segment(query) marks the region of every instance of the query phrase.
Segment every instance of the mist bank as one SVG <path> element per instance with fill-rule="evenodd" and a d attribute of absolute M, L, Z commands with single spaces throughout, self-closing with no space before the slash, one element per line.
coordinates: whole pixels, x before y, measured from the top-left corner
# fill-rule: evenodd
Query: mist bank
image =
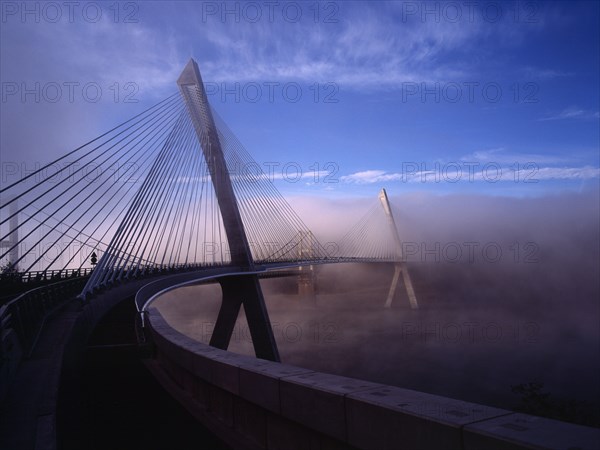
<path fill-rule="evenodd" d="M 532 199 L 517 199 L 453 196 L 406 196 L 393 198 L 395 218 L 403 240 L 424 243 L 427 251 L 422 258 L 408 259 L 407 266 L 414 284 L 420 309 L 412 310 L 401 284 L 390 310 L 383 308 L 393 272 L 392 264 L 342 264 L 315 266 L 316 296 L 299 297 L 296 278 L 265 280 L 261 282 L 283 361 L 315 369 L 508 408 L 516 407 L 521 399 L 511 391 L 511 386 L 539 382 L 552 398 L 568 400 L 583 406 L 585 416 L 598 414 L 600 393 L 600 364 L 597 357 L 600 351 L 599 220 L 598 194 L 587 193 Z M 220 288 L 215 285 L 176 290 L 158 301 L 161 311 L 172 325 L 193 337 L 208 342 L 220 304 Z M 307 224 L 318 235 L 334 234 L 332 227 L 350 223 L 349 206 L 358 217 L 371 202 L 360 199 L 354 203 L 318 202 Z M 495 259 L 476 253 L 474 258 L 454 260 L 441 252 L 436 259 L 436 242 L 441 250 L 450 243 L 494 243 L 502 249 L 502 258 Z M 251 338 L 242 311 L 229 349 L 252 355 Z"/>

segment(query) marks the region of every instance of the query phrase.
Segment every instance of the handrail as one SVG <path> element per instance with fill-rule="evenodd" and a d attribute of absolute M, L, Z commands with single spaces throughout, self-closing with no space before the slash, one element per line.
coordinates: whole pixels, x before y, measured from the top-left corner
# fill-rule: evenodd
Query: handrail
<path fill-rule="evenodd" d="M 161 279 L 150 283 L 141 288 L 136 294 L 135 300 L 136 308 L 141 315 L 150 303 L 159 296 L 172 290 L 183 287 L 201 283 L 221 277 L 240 275 L 264 275 L 273 271 L 295 268 L 305 265 L 315 264 L 315 261 L 307 260 L 291 263 L 287 262 L 264 264 L 255 266 L 255 270 L 244 270 L 240 267 L 234 266 L 224 266 L 201 270 L 200 271 L 174 275 L 171 277 Z M 322 263 L 328 262 L 329 263 L 338 262 L 333 260 L 319 261 Z"/>
<path fill-rule="evenodd" d="M 4 339 L 11 329 L 15 331 L 22 349 L 27 357 L 32 354 L 44 324 L 49 315 L 82 291 L 91 272 L 85 269 L 86 276 L 76 276 L 80 271 L 48 271 L 43 273 L 56 277 L 70 274 L 68 278 L 32 289 L 16 297 L 0 307 L 0 367 L 4 364 L 7 351 Z M 296 268 L 305 265 L 368 261 L 360 258 L 336 258 L 314 259 L 308 258 L 303 260 L 282 262 L 269 261 L 260 263 L 251 271 L 226 264 L 204 265 L 200 266 L 195 264 L 175 265 L 167 267 L 149 267 L 142 270 L 137 278 L 167 272 L 174 272 L 173 275 L 151 282 L 138 291 L 135 301 L 142 327 L 144 326 L 144 311 L 148 304 L 158 295 L 183 286 L 205 282 L 219 277 L 243 274 L 265 274 L 273 270 Z M 26 279 L 33 279 L 31 272 Z"/>
<path fill-rule="evenodd" d="M 0 282 L 36 283 L 35 282 L 67 279 L 88 276 L 93 272 L 94 268 L 84 268 L 82 269 L 57 269 L 40 271 L 20 272 L 16 271 L 0 272 Z M 254 261 L 258 264 L 267 265 L 287 264 L 294 263 L 295 265 L 318 264 L 353 262 L 401 262 L 394 258 L 381 258 L 377 259 L 357 257 L 332 256 L 323 258 L 308 258 L 300 260 L 281 261 L 268 259 Z M 220 263 L 216 264 L 206 263 L 189 263 L 185 264 L 176 264 L 168 266 L 141 266 L 138 268 L 140 273 L 152 273 L 164 271 L 178 271 L 184 269 L 201 269 L 209 267 L 225 267 L 231 265 L 228 263 Z"/>
<path fill-rule="evenodd" d="M 61 269 L 38 271 L 23 272 L 13 271 L 4 272 L 0 273 L 0 281 L 24 283 L 33 283 L 43 281 L 50 281 L 58 279 L 67 279 L 80 277 L 84 277 L 90 275 L 94 268 L 84 268 L 82 269 Z"/>
<path fill-rule="evenodd" d="M 73 278 L 42 286 L 28 291 L 11 300 L 0 307 L 0 337 L 4 337 L 11 329 L 15 331 L 26 355 L 30 356 L 33 351 L 42 328 L 48 316 L 72 299 L 82 288 L 88 277 Z M 0 367 L 5 359 L 4 339 L 0 343 Z"/>
<path fill-rule="evenodd" d="M 292 262 L 271 262 L 264 264 L 259 264 L 255 266 L 255 270 L 244 270 L 240 267 L 227 265 L 217 266 L 183 274 L 176 274 L 171 277 L 167 277 L 152 282 L 144 286 L 136 293 L 135 300 L 136 307 L 142 318 L 143 324 L 143 314 L 148 305 L 159 296 L 170 291 L 178 288 L 201 283 L 220 277 L 247 274 L 263 275 L 271 271 L 298 268 L 305 265 L 314 265 L 353 262 L 372 262 L 371 260 L 360 258 L 329 258 L 327 259 L 313 260 L 309 259 Z M 380 260 L 376 261 L 386 263 L 395 261 Z"/>

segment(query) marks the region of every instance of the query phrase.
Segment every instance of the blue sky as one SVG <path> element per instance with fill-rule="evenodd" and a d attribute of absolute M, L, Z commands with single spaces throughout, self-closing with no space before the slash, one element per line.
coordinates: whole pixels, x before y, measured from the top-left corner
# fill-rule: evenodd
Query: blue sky
<path fill-rule="evenodd" d="M 597 189 L 600 175 L 599 148 L 599 2 L 561 2 L 449 2 L 281 2 L 273 6 L 263 2 L 175 2 L 80 3 L 71 10 L 62 3 L 2 2 L 0 75 L 2 83 L 0 146 L 3 162 L 17 163 L 24 171 L 63 154 L 176 91 L 176 79 L 190 56 L 198 61 L 212 104 L 250 153 L 273 177 L 284 194 L 335 197 L 374 196 L 382 186 L 393 194 L 427 192 L 439 194 L 470 193 L 524 197 Z M 102 97 L 96 102 L 84 85 L 101 88 Z M 55 86 L 62 87 L 56 98 Z"/>

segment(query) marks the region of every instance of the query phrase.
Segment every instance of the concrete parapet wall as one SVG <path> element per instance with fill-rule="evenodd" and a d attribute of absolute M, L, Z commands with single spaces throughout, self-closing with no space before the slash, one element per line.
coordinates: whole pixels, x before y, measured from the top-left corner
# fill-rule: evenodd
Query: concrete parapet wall
<path fill-rule="evenodd" d="M 148 309 L 148 320 L 156 353 L 150 367 L 166 388 L 215 433 L 235 448 L 282 449 L 344 449 L 353 448 L 376 449 L 471 449 L 475 450 L 500 449 L 597 449 L 600 441 L 600 430 L 400 388 L 310 370 L 223 351 L 195 341 L 171 328 L 157 310 L 150 305 Z"/>

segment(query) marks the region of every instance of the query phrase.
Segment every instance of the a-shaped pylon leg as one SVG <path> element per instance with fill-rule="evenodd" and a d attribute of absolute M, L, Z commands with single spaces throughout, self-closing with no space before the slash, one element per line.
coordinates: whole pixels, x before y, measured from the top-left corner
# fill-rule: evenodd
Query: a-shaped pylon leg
<path fill-rule="evenodd" d="M 406 263 L 402 262 L 400 263 L 396 263 L 394 267 L 394 273 L 385 306 L 387 308 L 391 307 L 392 302 L 396 291 L 400 275 L 402 272 L 404 285 L 409 299 L 410 304 L 412 309 L 418 309 L 418 304 L 412 283 L 411 279 L 406 266 Z"/>
<path fill-rule="evenodd" d="M 279 362 L 280 358 L 268 315 L 259 281 L 257 275 L 239 275 L 218 279 L 222 289 L 222 303 L 209 345 L 225 350 L 228 348 L 238 315 L 240 307 L 243 305 L 252 339 L 255 353 L 258 358 Z"/>

